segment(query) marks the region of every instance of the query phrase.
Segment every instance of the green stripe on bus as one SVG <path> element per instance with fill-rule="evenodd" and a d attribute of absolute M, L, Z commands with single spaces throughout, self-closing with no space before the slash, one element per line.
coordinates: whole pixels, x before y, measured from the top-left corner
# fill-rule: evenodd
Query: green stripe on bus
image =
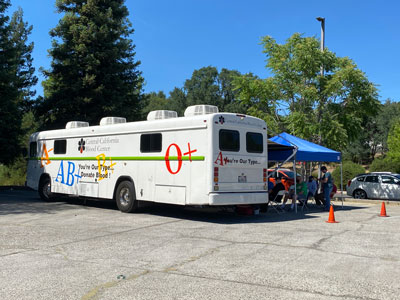
<path fill-rule="evenodd" d="M 49 157 L 48 160 L 53 160 L 57 161 L 64 160 L 72 160 L 70 161 L 77 160 L 83 161 L 98 160 L 108 160 L 119 161 L 123 160 L 142 161 L 163 161 L 165 160 L 165 156 L 130 156 L 122 157 L 124 156 L 120 157 L 104 157 L 106 158 L 100 157 L 99 158 L 93 157 Z M 191 160 L 194 161 L 204 161 L 205 157 L 203 156 L 191 156 Z M 169 156 L 168 160 L 173 161 L 178 161 L 178 156 Z M 183 161 L 188 161 L 190 160 L 188 156 L 182 156 L 181 159 Z M 42 159 L 40 157 L 35 157 L 37 158 L 30 158 L 30 160 L 38 160 Z M 45 161 L 48 159 L 44 158 L 43 159 Z"/>

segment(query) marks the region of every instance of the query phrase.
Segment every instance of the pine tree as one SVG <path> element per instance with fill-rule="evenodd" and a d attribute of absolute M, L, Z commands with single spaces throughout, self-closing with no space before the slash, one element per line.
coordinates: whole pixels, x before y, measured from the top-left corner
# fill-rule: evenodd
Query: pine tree
<path fill-rule="evenodd" d="M 55 28 L 50 31 L 50 35 L 54 38 L 49 52 L 52 58 L 51 69 L 43 72 L 47 78 L 43 84 L 44 88 L 44 99 L 39 106 L 39 113 L 45 115 L 44 121 L 47 128 L 63 128 L 66 122 L 71 120 L 88 121 L 93 125 L 98 123 L 103 116 L 118 116 L 125 117 L 129 120 L 135 120 L 140 112 L 139 104 L 143 80 L 138 69 L 140 62 L 135 60 L 135 46 L 130 38 L 134 31 L 128 19 L 128 11 L 123 0 L 57 0 L 56 5 L 59 12 L 65 14 Z"/>
<path fill-rule="evenodd" d="M 0 162 L 7 164 L 12 162 L 21 152 L 21 137 L 24 133 L 21 127 L 21 123 L 24 111 L 26 109 L 28 101 L 35 93 L 31 91 L 31 87 L 36 84 L 37 79 L 34 75 L 35 70 L 32 65 L 32 59 L 31 55 L 33 48 L 33 43 L 28 44 L 28 37 L 33 27 L 23 21 L 23 13 L 21 9 L 15 12 L 10 20 L 5 13 L 10 4 L 9 0 L 0 0 L 0 104 Z"/>

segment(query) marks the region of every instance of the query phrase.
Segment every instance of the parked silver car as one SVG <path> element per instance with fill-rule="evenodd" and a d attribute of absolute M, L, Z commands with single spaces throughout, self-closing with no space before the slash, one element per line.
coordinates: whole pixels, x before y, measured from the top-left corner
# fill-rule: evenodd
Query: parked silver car
<path fill-rule="evenodd" d="M 347 194 L 353 196 L 354 198 L 365 199 L 369 198 L 374 199 L 393 199 L 400 200 L 400 174 L 395 174 L 387 172 L 375 172 L 373 173 L 365 174 L 361 174 L 357 176 L 348 182 L 347 189 Z"/>

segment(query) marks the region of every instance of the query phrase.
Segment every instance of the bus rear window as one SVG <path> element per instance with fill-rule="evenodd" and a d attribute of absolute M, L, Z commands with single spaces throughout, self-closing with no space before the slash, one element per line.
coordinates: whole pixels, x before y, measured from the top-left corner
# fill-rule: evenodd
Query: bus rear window
<path fill-rule="evenodd" d="M 222 151 L 227 151 L 238 152 L 240 149 L 240 138 L 239 133 L 238 131 L 221 129 L 219 132 L 219 149 Z"/>
<path fill-rule="evenodd" d="M 263 138 L 262 134 L 258 133 L 251 132 L 247 132 L 246 137 L 246 148 L 247 152 L 252 153 L 262 153 L 263 151 Z"/>

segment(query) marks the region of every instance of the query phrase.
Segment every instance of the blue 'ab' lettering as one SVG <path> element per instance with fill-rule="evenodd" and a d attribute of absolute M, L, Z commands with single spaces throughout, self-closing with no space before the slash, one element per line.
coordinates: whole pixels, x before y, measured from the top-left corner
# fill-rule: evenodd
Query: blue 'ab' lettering
<path fill-rule="evenodd" d="M 61 177 L 61 184 L 65 184 L 69 186 L 71 186 L 74 184 L 75 180 L 74 175 L 76 178 L 76 183 L 78 183 L 80 177 L 81 178 L 83 177 L 79 174 L 80 172 L 80 168 L 78 169 L 76 174 L 74 174 L 74 172 L 76 168 L 75 163 L 71 162 L 68 162 L 67 179 L 65 183 L 64 176 L 64 172 L 63 161 L 61 161 L 57 176 L 55 180 L 57 182 L 59 182 L 59 177 Z"/>
<path fill-rule="evenodd" d="M 58 181 L 58 177 L 61 176 L 61 183 L 64 184 L 65 184 L 64 179 L 63 161 L 61 161 L 57 176 L 55 180 L 57 183 Z"/>
<path fill-rule="evenodd" d="M 74 183 L 74 177 L 73 173 L 75 170 L 75 164 L 72 162 L 68 162 L 68 167 L 67 180 L 66 184 L 69 186 L 72 186 Z M 70 181 L 71 178 L 71 183 Z"/>

